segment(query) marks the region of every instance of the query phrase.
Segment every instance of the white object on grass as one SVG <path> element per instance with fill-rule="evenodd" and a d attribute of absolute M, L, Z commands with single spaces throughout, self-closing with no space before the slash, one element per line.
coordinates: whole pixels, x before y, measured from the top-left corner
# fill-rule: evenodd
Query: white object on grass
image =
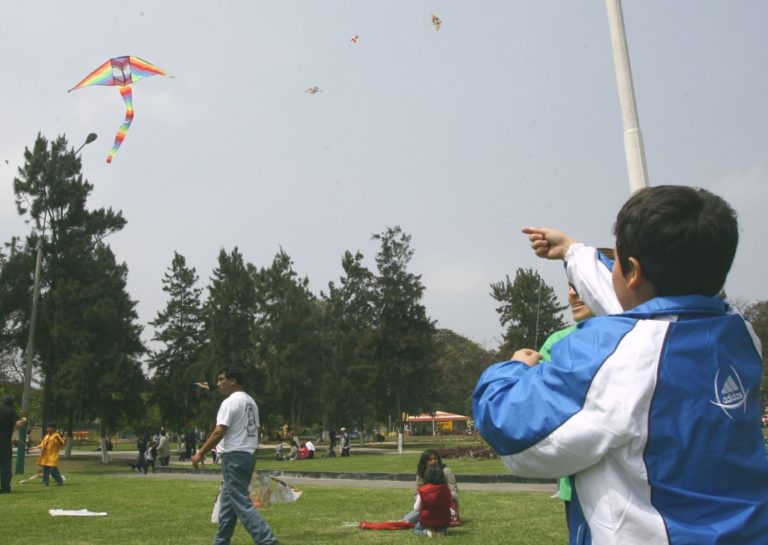
<path fill-rule="evenodd" d="M 107 512 L 92 512 L 87 509 L 74 510 L 56 509 L 49 509 L 49 515 L 54 516 L 67 516 L 88 517 L 107 516 Z"/>

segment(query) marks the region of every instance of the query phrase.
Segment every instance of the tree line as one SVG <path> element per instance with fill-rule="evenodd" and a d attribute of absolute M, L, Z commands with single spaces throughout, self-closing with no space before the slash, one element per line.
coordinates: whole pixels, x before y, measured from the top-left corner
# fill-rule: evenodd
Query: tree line
<path fill-rule="evenodd" d="M 93 188 L 82 176 L 80 160 L 63 135 L 50 142 L 39 134 L 13 182 L 17 209 L 31 227 L 26 239 L 12 238 L 0 253 L 0 390 L 18 393 L 29 332 L 36 251 L 39 241 L 43 256 L 33 361 L 42 392 L 36 412 L 42 424 L 55 420 L 69 432 L 82 421 L 99 421 L 103 436 L 127 428 L 137 431 L 161 424 L 172 430 L 211 429 L 219 400 L 214 393 L 217 370 L 229 366 L 242 368 L 249 388 L 261 405 L 263 425 L 269 427 L 340 426 L 369 428 L 379 423 L 399 424 L 402 415 L 441 410 L 470 414 L 472 388 L 483 369 L 492 362 L 506 359 L 517 346 L 538 347 L 548 335 L 566 325 L 555 291 L 532 269 L 522 269 L 489 287 L 505 332 L 497 349 L 487 349 L 460 334 L 437 326 L 422 302 L 425 286 L 410 267 L 414 252 L 409 235 L 397 225 L 372 236 L 379 246 L 371 270 L 360 251 L 346 251 L 341 258 L 340 277 L 318 293 L 311 292 L 308 278 L 295 270 L 291 257 L 281 247 L 270 263 L 260 266 L 247 262 L 238 248 L 222 249 L 206 286 L 202 286 L 196 269 L 180 254 L 175 252 L 161 282 L 167 301 L 151 322 L 154 351 L 143 345 L 135 304 L 125 288 L 129 267 L 117 261 L 107 238 L 127 225 L 121 213 L 108 208 L 89 210 L 86 202 Z M 750 306 L 756 328 L 766 335 L 767 301 Z"/>

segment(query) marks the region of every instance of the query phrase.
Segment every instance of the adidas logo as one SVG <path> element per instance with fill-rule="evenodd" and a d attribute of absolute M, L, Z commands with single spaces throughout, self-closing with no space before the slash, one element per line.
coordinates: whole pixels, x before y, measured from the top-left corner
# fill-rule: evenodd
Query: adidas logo
<path fill-rule="evenodd" d="M 729 418 L 733 418 L 729 412 L 743 407 L 743 410 L 746 414 L 746 401 L 750 390 L 745 389 L 738 373 L 733 366 L 730 366 L 730 372 L 726 377 L 724 382 L 720 384 L 720 370 L 717 371 L 714 380 L 715 400 L 710 402 L 714 405 L 721 408 Z"/>
<path fill-rule="evenodd" d="M 732 375 L 729 374 L 724 385 L 720 391 L 722 403 L 728 404 L 739 401 L 745 396 L 741 388 Z"/>

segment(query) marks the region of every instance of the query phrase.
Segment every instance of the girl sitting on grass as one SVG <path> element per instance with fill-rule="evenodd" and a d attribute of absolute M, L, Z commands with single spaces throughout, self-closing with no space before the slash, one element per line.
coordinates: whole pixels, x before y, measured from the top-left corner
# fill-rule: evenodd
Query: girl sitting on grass
<path fill-rule="evenodd" d="M 436 537 L 446 535 L 448 527 L 451 521 L 450 505 L 451 501 L 451 491 L 446 482 L 445 476 L 441 467 L 436 464 L 427 467 L 423 475 L 424 484 L 418 487 L 418 494 L 413 510 L 418 512 L 418 521 L 414 531 L 418 534 L 430 537 Z"/>
<path fill-rule="evenodd" d="M 435 466 L 441 468 L 446 482 L 451 492 L 451 503 L 452 517 L 451 526 L 456 526 L 460 525 L 460 518 L 458 506 L 458 488 L 456 479 L 451 469 L 445 465 L 437 451 L 433 449 L 426 449 L 421 455 L 417 466 L 416 485 L 417 491 L 425 482 L 424 476 L 428 467 Z M 402 520 L 407 520 L 415 524 L 418 520 L 418 511 L 413 510 L 402 517 Z"/>

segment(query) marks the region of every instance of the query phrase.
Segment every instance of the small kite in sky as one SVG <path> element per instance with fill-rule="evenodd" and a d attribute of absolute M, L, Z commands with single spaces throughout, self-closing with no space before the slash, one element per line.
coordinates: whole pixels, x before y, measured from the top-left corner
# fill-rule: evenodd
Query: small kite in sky
<path fill-rule="evenodd" d="M 359 36 L 358 35 L 354 35 L 350 40 L 350 41 L 352 44 L 356 44 L 358 42 L 359 38 Z"/>
<path fill-rule="evenodd" d="M 117 132 L 113 146 L 107 158 L 107 163 L 111 163 L 127 134 L 134 116 L 132 97 L 131 84 L 141 79 L 155 75 L 173 76 L 156 66 L 135 56 L 124 56 L 109 59 L 76 85 L 70 91 L 92 85 L 117 86 L 126 106 L 125 120 Z"/>
<path fill-rule="evenodd" d="M 442 22 L 440 18 L 434 14 L 432 14 L 432 23 L 436 31 L 439 31 L 441 26 Z"/>
<path fill-rule="evenodd" d="M 305 90 L 305 93 L 309 93 L 313 95 L 314 95 L 319 92 L 323 92 L 322 91 L 318 86 L 314 86 Z"/>

